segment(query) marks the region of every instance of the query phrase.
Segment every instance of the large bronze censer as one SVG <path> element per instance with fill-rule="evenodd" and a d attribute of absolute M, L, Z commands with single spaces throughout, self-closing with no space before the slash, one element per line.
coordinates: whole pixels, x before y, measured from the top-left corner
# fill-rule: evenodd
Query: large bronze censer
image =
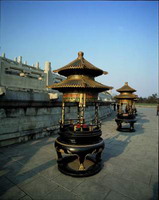
<path fill-rule="evenodd" d="M 83 58 L 84 52 L 78 52 L 78 58 L 73 61 L 65 66 L 59 69 L 54 71 L 68 78 L 67 79 L 59 83 L 49 86 L 50 88 L 58 90 L 63 93 L 62 108 L 62 116 L 60 124 L 60 129 L 59 136 L 55 142 L 55 147 L 57 152 L 58 160 L 58 169 L 63 173 L 69 175 L 78 177 L 89 176 L 95 174 L 101 170 L 102 166 L 101 158 L 101 154 L 104 148 L 104 142 L 101 136 L 101 122 L 99 121 L 98 112 L 99 105 L 98 98 L 98 93 L 107 90 L 112 89 L 112 87 L 106 86 L 94 80 L 95 77 L 108 73 L 94 66 Z M 87 121 L 85 113 L 85 109 L 89 104 L 95 108 L 94 119 L 93 123 Z M 76 106 L 77 110 L 77 118 L 72 118 L 67 119 L 67 115 L 65 113 L 66 107 L 71 106 Z"/>
<path fill-rule="evenodd" d="M 119 89 L 117 90 L 120 94 L 114 97 L 117 99 L 117 116 L 115 120 L 117 124 L 118 127 L 117 128 L 118 131 L 123 131 L 127 132 L 127 131 L 131 132 L 135 131 L 134 127 L 134 123 L 137 121 L 136 118 L 136 113 L 137 111 L 135 106 L 135 102 L 137 98 L 137 95 L 133 94 L 136 90 L 132 88 L 128 85 L 128 82 L 125 82 L 125 85 Z M 127 128 L 122 126 L 122 123 L 127 123 L 131 126 Z"/>

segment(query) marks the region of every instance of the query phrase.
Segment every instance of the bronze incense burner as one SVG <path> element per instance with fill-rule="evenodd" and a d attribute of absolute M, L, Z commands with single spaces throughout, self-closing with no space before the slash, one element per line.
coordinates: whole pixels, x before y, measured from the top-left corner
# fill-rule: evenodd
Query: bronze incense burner
<path fill-rule="evenodd" d="M 123 131 L 127 132 L 127 131 L 131 132 L 135 131 L 134 127 L 134 123 L 137 121 L 136 118 L 137 111 L 135 106 L 135 102 L 138 96 L 132 93 L 137 91 L 136 90 L 132 88 L 128 85 L 128 82 L 126 82 L 124 86 L 117 90 L 120 94 L 114 97 L 117 99 L 117 116 L 115 120 L 117 124 L 118 127 L 117 128 L 118 131 Z M 124 128 L 122 125 L 122 123 L 127 123 L 131 126 L 128 128 Z"/>
<path fill-rule="evenodd" d="M 59 83 L 49 86 L 50 88 L 58 90 L 63 93 L 62 108 L 62 117 L 61 117 L 59 137 L 55 140 L 55 146 L 58 158 L 58 169 L 63 173 L 69 175 L 78 177 L 89 176 L 95 174 L 101 170 L 102 166 L 101 158 L 101 154 L 104 148 L 104 142 L 101 136 L 101 122 L 99 121 L 98 112 L 99 105 L 98 98 L 98 93 L 107 90 L 112 89 L 112 87 L 106 86 L 100 83 L 95 81 L 95 77 L 108 73 L 94 66 L 90 63 L 83 57 L 84 53 L 79 51 L 78 58 L 73 61 L 65 66 L 59 69 L 54 71 L 68 78 L 67 79 Z M 92 124 L 90 121 L 89 124 L 85 118 L 85 110 L 88 104 L 95 107 L 95 117 Z M 75 104 L 77 108 L 77 118 L 67 119 L 65 112 L 66 106 L 70 106 Z"/>

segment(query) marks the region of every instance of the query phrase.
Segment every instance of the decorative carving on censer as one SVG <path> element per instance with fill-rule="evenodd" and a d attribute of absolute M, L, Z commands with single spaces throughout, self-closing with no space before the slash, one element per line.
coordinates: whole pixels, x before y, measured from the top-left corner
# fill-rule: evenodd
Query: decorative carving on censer
<path fill-rule="evenodd" d="M 101 122 L 99 121 L 98 112 L 99 105 L 98 100 L 98 93 L 107 90 L 112 89 L 112 87 L 106 86 L 100 83 L 95 81 L 95 77 L 102 75 L 107 73 L 91 64 L 83 57 L 84 53 L 79 51 L 78 58 L 73 61 L 65 66 L 53 72 L 57 72 L 61 75 L 67 77 L 67 79 L 59 83 L 54 84 L 48 87 L 50 88 L 58 90 L 63 93 L 62 110 L 62 117 L 60 123 L 60 129 L 59 136 L 55 142 L 55 146 L 58 158 L 58 167 L 61 172 L 68 175 L 80 177 L 85 176 L 89 176 L 95 174 L 100 171 L 102 166 L 101 159 L 101 154 L 104 148 L 104 140 L 100 137 L 102 133 L 101 130 Z M 86 122 L 85 115 L 85 110 L 88 104 L 95 107 L 95 118 L 92 123 Z M 66 106 L 70 106 L 75 104 L 77 108 L 77 118 L 67 119 L 65 112 Z"/>
<path fill-rule="evenodd" d="M 137 111 L 135 106 L 135 102 L 137 99 L 137 95 L 133 94 L 136 90 L 132 88 L 128 85 L 128 82 L 125 82 L 125 85 L 116 91 L 120 92 L 120 94 L 114 97 L 116 98 L 118 103 L 117 104 L 117 116 L 115 120 L 117 124 L 118 127 L 117 128 L 118 131 L 128 131 L 132 132 L 135 131 L 134 126 L 135 121 L 136 123 L 136 119 Z M 130 128 L 126 128 L 122 127 L 122 123 L 126 123 L 130 124 Z"/>

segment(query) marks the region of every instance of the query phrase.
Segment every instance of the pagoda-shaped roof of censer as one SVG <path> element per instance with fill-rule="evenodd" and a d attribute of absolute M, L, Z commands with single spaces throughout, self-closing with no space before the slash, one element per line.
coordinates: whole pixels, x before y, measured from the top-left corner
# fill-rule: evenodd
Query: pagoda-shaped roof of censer
<path fill-rule="evenodd" d="M 84 56 L 84 53 L 82 52 L 78 52 L 78 57 L 74 60 L 68 64 L 61 68 L 53 71 L 54 72 L 67 77 L 68 76 L 71 74 L 78 74 L 76 73 L 81 74 L 89 74 L 87 75 L 92 76 L 94 77 L 99 76 L 103 74 L 108 74 L 108 72 L 106 72 L 96 67 L 85 59 L 83 56 Z"/>
<path fill-rule="evenodd" d="M 136 90 L 132 88 L 128 85 L 128 82 L 125 82 L 125 85 L 115 91 L 122 92 L 132 92 L 130 93 L 136 92 Z"/>
<path fill-rule="evenodd" d="M 102 70 L 96 67 L 90 63 L 86 60 L 85 60 L 83 56 L 84 54 L 83 52 L 79 52 L 78 54 L 78 58 L 71 62 L 65 66 L 59 69 L 52 71 L 54 72 L 58 72 L 59 74 L 67 77 L 67 79 L 59 83 L 56 83 L 50 86 L 49 87 L 49 88 L 56 89 L 63 92 L 66 88 L 69 89 L 76 89 L 87 90 L 89 89 L 94 90 L 98 90 L 98 92 L 101 92 L 107 90 L 112 89 L 112 87 L 104 85 L 94 80 L 94 77 L 104 74 L 108 74 Z"/>
<path fill-rule="evenodd" d="M 116 91 L 120 92 L 120 94 L 114 97 L 117 99 L 136 99 L 138 96 L 135 94 L 131 94 L 134 92 L 136 92 L 136 90 L 132 88 L 128 85 L 128 82 L 125 82 L 125 85 L 122 87 L 116 90 Z"/>

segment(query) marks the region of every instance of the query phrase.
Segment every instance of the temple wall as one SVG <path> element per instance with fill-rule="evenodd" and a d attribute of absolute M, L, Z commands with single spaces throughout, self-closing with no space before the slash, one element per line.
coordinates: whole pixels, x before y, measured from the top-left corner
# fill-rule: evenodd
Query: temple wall
<path fill-rule="evenodd" d="M 52 134 L 56 134 L 59 130 L 59 121 L 61 118 L 61 107 L 46 107 L 42 108 L 32 107 L 29 107 L 25 108 L 0 108 L 0 146 L 3 146 L 27 141 L 31 139 L 36 139 L 42 137 L 48 136 Z M 99 115 L 101 119 L 105 118 L 109 115 L 111 114 L 112 110 L 109 104 L 106 106 L 100 106 L 99 109 Z M 74 107 L 67 107 L 66 110 L 66 116 L 68 119 L 74 117 L 76 117 L 76 108 Z M 94 117 L 94 111 L 93 107 L 89 106 L 86 112 L 85 116 L 87 117 L 87 121 L 91 121 Z"/>

